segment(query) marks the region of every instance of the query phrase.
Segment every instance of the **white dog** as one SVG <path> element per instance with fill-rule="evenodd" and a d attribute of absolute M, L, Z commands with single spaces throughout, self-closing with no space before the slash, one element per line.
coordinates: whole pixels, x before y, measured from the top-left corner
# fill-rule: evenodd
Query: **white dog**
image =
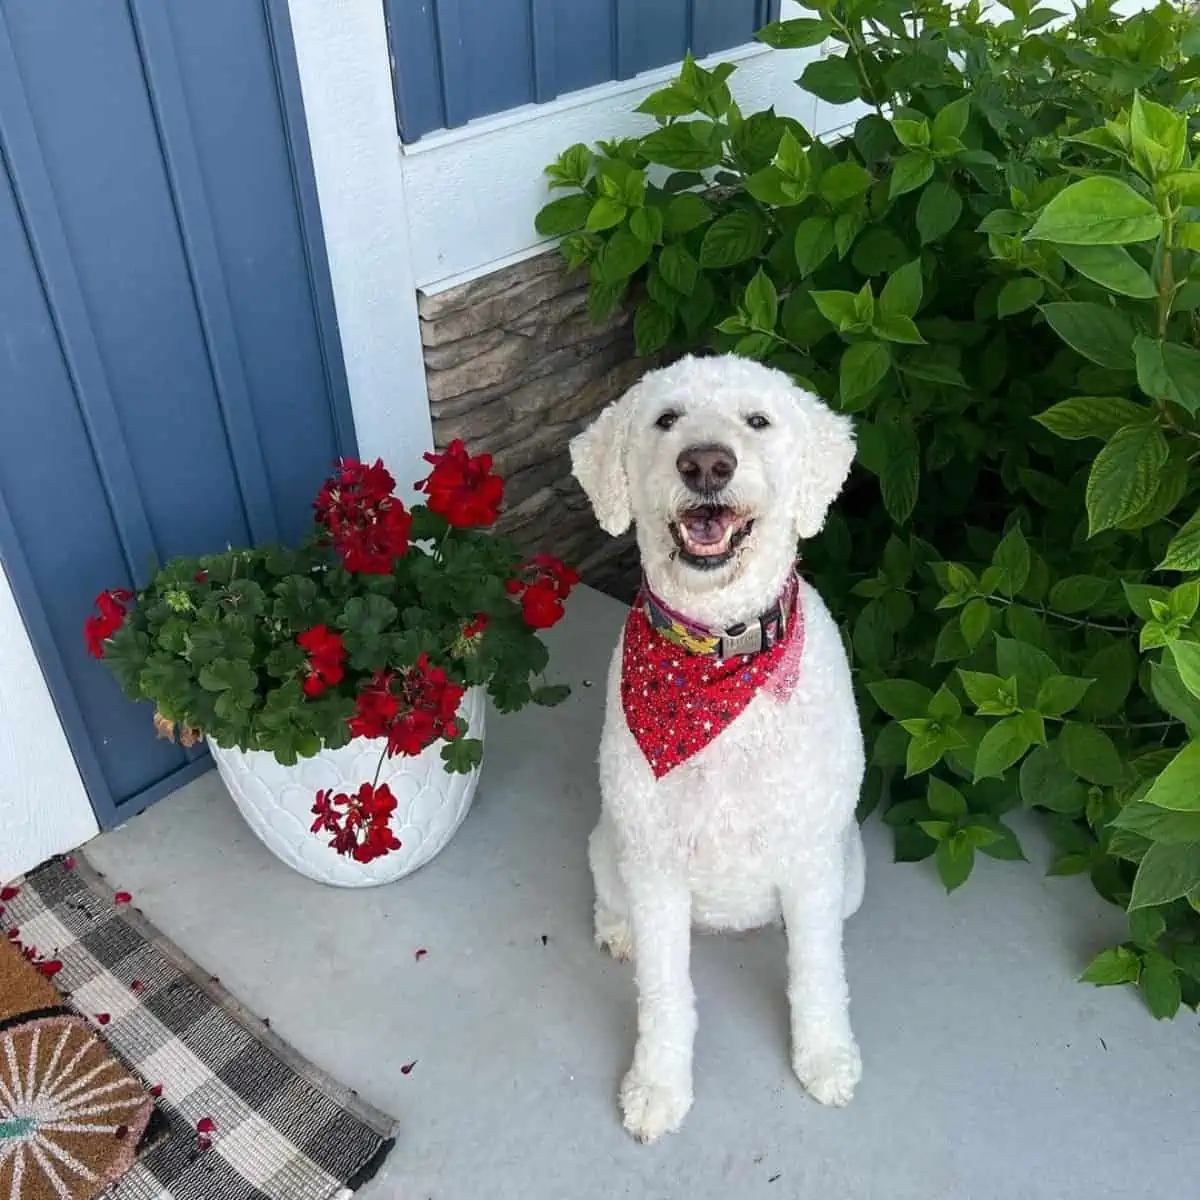
<path fill-rule="evenodd" d="M 634 1059 L 620 1092 L 625 1128 L 643 1142 L 678 1129 L 693 1101 L 692 1058 L 696 1016 L 689 967 L 691 928 L 742 931 L 783 919 L 787 932 L 793 1068 L 808 1092 L 824 1104 L 846 1105 L 861 1077 L 861 1059 L 850 1026 L 842 944 L 843 920 L 859 908 L 864 890 L 864 857 L 855 812 L 864 766 L 862 739 L 846 656 L 838 629 L 817 593 L 795 575 L 797 540 L 817 535 L 848 474 L 855 453 L 851 425 L 777 371 L 741 358 L 690 358 L 649 374 L 571 443 L 573 468 L 604 530 L 616 536 L 635 523 L 646 582 L 611 664 L 600 758 L 602 815 L 590 841 L 597 941 L 618 958 L 636 956 L 638 1032 Z"/>

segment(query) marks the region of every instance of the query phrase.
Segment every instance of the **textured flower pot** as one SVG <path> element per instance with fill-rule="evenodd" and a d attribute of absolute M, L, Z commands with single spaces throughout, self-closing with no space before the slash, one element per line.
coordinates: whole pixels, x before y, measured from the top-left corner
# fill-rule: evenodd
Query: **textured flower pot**
<path fill-rule="evenodd" d="M 280 764 L 270 752 L 220 748 L 209 740 L 209 746 L 221 777 L 243 817 L 265 846 L 287 865 L 317 882 L 347 888 L 376 886 L 396 881 L 425 865 L 445 847 L 469 811 L 478 781 L 479 768 L 468 774 L 448 774 L 441 759 L 441 740 L 416 756 L 397 756 L 384 760 L 378 782 L 389 786 L 398 803 L 391 825 L 402 847 L 364 865 L 329 848 L 329 834 L 312 832 L 314 796 L 321 789 L 350 792 L 374 778 L 386 741 L 358 738 L 339 750 L 325 750 L 290 767 Z M 467 690 L 458 711 L 469 723 L 470 737 L 484 738 L 485 694 L 480 687 Z"/>

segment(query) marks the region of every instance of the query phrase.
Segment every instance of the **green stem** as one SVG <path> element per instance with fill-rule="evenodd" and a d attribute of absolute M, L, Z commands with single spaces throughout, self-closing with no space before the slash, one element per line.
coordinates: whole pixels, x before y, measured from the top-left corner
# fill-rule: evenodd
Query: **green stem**
<path fill-rule="evenodd" d="M 1128 626 L 1113 625 L 1070 616 L 1052 611 L 1043 606 L 1036 606 L 1028 605 L 1047 619 L 1054 619 L 1076 628 L 1088 628 L 1125 635 L 1131 632 Z M 1010 606 L 1018 602 L 1013 599 L 994 595 L 985 599 Z"/>
<path fill-rule="evenodd" d="M 1158 336 L 1161 341 L 1165 339 L 1172 305 L 1175 295 L 1175 287 L 1173 273 L 1173 257 L 1175 226 L 1175 217 L 1172 215 L 1164 219 L 1162 259 L 1158 295 Z"/>
<path fill-rule="evenodd" d="M 846 41 L 850 54 L 870 102 L 880 117 L 884 116 L 883 106 L 878 97 L 862 57 L 866 47 L 858 32 L 852 29 L 849 24 L 840 20 L 836 13 L 830 11 L 829 20 Z"/>
<path fill-rule="evenodd" d="M 1093 723 L 1096 728 L 1121 731 L 1127 731 L 1139 729 L 1167 729 L 1182 725 L 1183 721 L 1175 720 L 1165 721 L 1123 722 L 1103 723 L 1097 722 Z"/>

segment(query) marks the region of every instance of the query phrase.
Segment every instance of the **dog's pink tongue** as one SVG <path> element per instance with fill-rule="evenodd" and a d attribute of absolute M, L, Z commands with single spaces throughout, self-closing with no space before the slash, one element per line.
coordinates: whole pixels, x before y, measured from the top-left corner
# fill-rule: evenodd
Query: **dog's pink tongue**
<path fill-rule="evenodd" d="M 721 542 L 725 531 L 725 522 L 717 516 L 696 515 L 685 518 L 684 522 L 691 540 L 698 544 L 705 545 L 713 545 Z"/>

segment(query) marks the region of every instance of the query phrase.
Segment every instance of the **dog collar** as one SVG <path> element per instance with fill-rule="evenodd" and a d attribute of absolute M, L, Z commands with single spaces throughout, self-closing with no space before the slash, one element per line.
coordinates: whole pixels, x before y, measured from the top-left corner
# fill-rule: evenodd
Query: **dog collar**
<path fill-rule="evenodd" d="M 681 616 L 654 595 L 647 582 L 643 579 L 639 603 L 651 627 L 666 640 L 693 654 L 714 657 L 721 660 L 754 655 L 771 649 L 785 637 L 795 608 L 798 594 L 798 577 L 794 572 L 777 602 L 749 623 L 739 623 L 726 629 L 709 628 Z"/>

